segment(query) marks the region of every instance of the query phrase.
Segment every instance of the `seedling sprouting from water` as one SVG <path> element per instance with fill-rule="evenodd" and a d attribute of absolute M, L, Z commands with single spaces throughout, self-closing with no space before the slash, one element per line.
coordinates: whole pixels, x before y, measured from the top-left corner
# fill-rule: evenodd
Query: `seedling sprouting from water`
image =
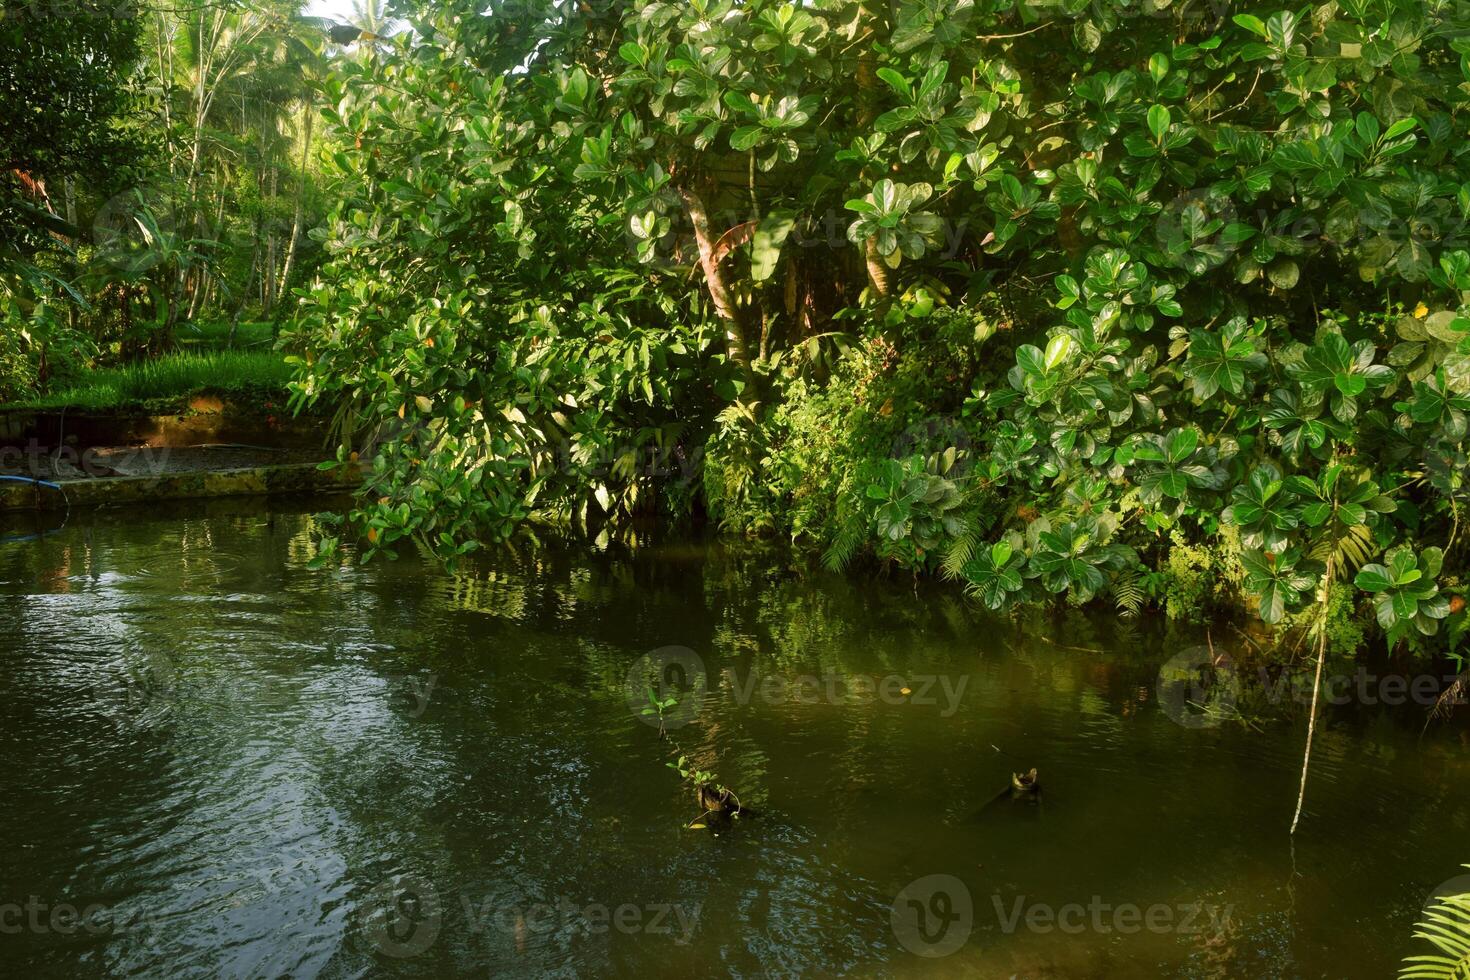
<path fill-rule="evenodd" d="M 690 763 L 687 756 L 680 755 L 676 761 L 667 763 L 668 767 L 678 772 L 684 781 L 690 784 L 702 811 L 690 825 L 696 824 L 704 818 L 713 814 L 726 814 L 737 819 L 745 808 L 735 792 L 717 781 L 715 774 L 698 768 Z"/>
<path fill-rule="evenodd" d="M 641 715 L 645 717 L 657 717 L 660 737 L 665 734 L 665 716 L 667 712 L 678 705 L 677 698 L 672 695 L 660 699 L 651 684 L 647 689 L 648 705 L 642 709 Z"/>
<path fill-rule="evenodd" d="M 717 781 L 713 773 L 699 769 L 690 764 L 687 756 L 681 754 L 676 762 L 667 763 L 668 767 L 678 772 L 684 781 L 692 787 L 696 799 L 702 811 L 688 826 L 701 826 L 700 821 L 713 814 L 727 814 L 737 819 L 744 808 L 737 795 L 727 787 Z M 660 738 L 668 737 L 665 727 L 666 715 L 678 705 L 678 698 L 671 694 L 661 697 L 650 684 L 646 689 L 648 703 L 639 713 L 644 717 L 657 717 Z M 674 747 L 678 752 L 679 746 L 675 742 Z"/>

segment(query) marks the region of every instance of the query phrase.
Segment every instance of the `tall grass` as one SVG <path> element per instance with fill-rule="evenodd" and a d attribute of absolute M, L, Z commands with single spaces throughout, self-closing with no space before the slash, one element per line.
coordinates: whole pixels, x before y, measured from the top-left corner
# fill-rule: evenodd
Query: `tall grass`
<path fill-rule="evenodd" d="M 85 378 L 37 397 L 5 407 L 106 409 L 158 399 L 179 398 L 206 388 L 228 391 L 249 387 L 284 389 L 292 371 L 278 352 L 221 351 L 203 352 L 186 351 L 123 366 L 92 371 Z"/>

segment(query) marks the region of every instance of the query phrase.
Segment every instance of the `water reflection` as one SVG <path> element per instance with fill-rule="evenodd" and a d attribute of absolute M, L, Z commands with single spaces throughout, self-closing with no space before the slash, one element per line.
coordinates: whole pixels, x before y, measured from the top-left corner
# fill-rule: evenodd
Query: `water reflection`
<path fill-rule="evenodd" d="M 1183 729 L 1159 710 L 1154 679 L 1179 642 L 1152 626 L 1066 615 L 1018 624 L 985 619 L 946 586 L 812 575 L 774 547 L 682 543 L 617 554 L 533 546 L 446 574 L 411 559 L 321 573 L 306 568 L 314 516 L 216 505 L 165 515 L 80 515 L 60 534 L 0 548 L 0 737 L 7 863 L 0 896 L 1 965 L 31 974 L 189 973 L 236 976 L 513 971 L 682 976 L 698 972 L 1085 976 L 1386 975 L 1407 950 L 1412 921 L 1429 889 L 1455 871 L 1470 812 L 1464 742 L 1454 728 L 1418 741 L 1418 714 L 1339 712 L 1319 730 L 1305 831 L 1292 854 L 1285 833 L 1301 745 L 1299 724 Z M 706 676 L 693 716 L 664 739 L 629 706 L 628 671 L 647 652 L 673 644 L 696 652 Z M 929 959 L 894 925 L 895 904 L 931 874 L 960 883 L 964 896 L 925 894 L 910 911 L 956 921 L 956 896 L 969 903 L 969 930 L 953 952 Z M 672 743 L 759 811 L 751 820 L 685 831 L 698 809 L 667 764 Z M 1009 774 L 1036 766 L 1045 787 L 1039 800 L 1012 798 Z M 1173 917 L 1167 929 L 1125 927 L 1154 908 Z"/>

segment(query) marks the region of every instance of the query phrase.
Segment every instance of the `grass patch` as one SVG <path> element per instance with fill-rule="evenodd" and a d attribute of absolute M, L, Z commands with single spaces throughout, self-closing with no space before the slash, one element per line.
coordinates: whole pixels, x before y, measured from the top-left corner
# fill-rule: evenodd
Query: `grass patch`
<path fill-rule="evenodd" d="M 226 321 L 194 321 L 179 327 L 177 333 L 178 342 L 187 347 L 210 348 L 226 348 L 230 339 L 230 324 Z M 275 339 L 272 324 L 267 321 L 246 321 L 238 324 L 235 332 L 234 347 L 246 349 L 273 345 Z"/>
<path fill-rule="evenodd" d="M 85 379 L 60 387 L 41 396 L 4 406 L 9 408 L 58 409 L 63 407 L 98 410 L 111 409 L 165 400 L 177 400 L 202 390 L 284 392 L 292 373 L 282 354 L 272 351 L 185 351 L 151 360 L 89 372 Z"/>

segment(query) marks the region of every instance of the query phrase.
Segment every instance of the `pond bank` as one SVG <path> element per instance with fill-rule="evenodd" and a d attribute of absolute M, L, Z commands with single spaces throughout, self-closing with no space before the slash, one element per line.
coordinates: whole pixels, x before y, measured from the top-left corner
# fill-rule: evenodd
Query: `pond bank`
<path fill-rule="evenodd" d="M 357 485 L 360 473 L 350 469 L 319 470 L 317 464 L 326 459 L 324 419 L 280 417 L 274 401 L 256 403 L 202 391 L 162 413 L 148 410 L 108 411 L 20 409 L 0 412 L 0 510 L 47 510 L 180 499 L 342 491 Z"/>
<path fill-rule="evenodd" d="M 106 506 L 176 500 L 239 496 L 340 492 L 356 486 L 358 476 L 354 471 L 338 469 L 323 470 L 313 461 L 220 469 L 196 469 L 153 475 L 73 478 L 50 481 L 12 480 L 0 479 L 0 511 L 59 510 L 79 506 Z"/>

